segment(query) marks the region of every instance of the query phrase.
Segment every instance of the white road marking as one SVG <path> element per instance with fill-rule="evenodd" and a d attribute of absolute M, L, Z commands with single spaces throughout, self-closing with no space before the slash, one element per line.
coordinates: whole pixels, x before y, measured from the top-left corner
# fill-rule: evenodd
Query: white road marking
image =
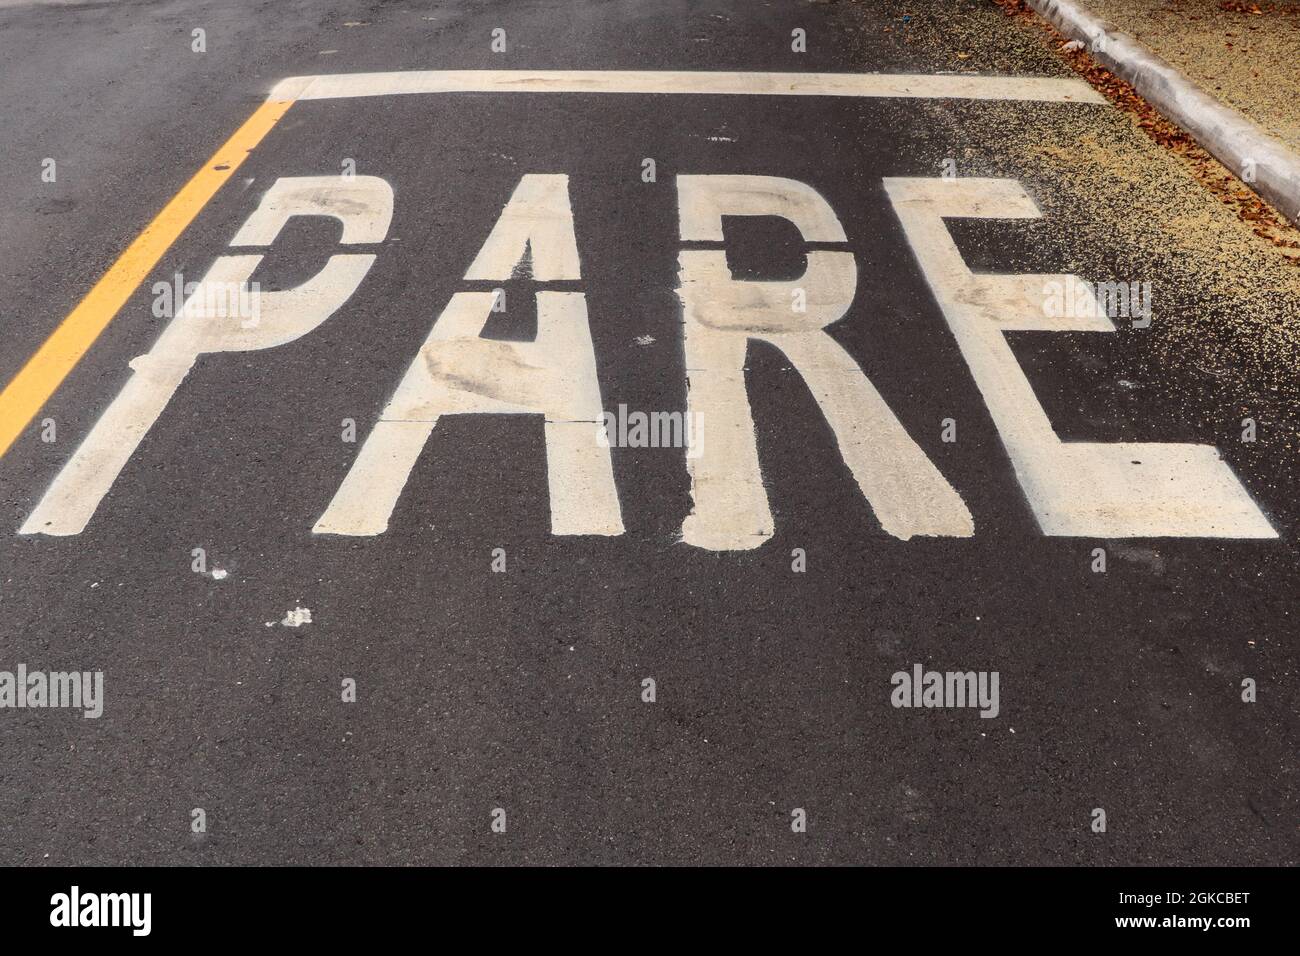
<path fill-rule="evenodd" d="M 682 175 L 677 177 L 681 239 L 685 241 L 723 242 L 723 216 L 778 216 L 793 223 L 807 242 L 847 242 L 840 220 L 822 196 L 809 185 L 795 180 L 765 176 L 729 175 Z"/>
<path fill-rule="evenodd" d="M 1275 538 L 1277 534 L 1213 446 L 1177 443 L 1118 443 L 1064 442 L 1057 436 L 1004 336 L 1007 330 L 1114 332 L 1114 325 L 1104 314 L 1081 318 L 1046 316 L 1043 291 L 1048 282 L 1079 283 L 1078 277 L 1057 275 L 972 275 L 943 222 L 944 217 L 1038 218 L 1041 212 L 1017 181 L 1002 179 L 938 179 L 886 178 L 886 189 L 921 268 L 981 392 L 1040 528 L 1048 535 L 1107 537 L 1170 537 Z"/>
<path fill-rule="evenodd" d="M 531 252 L 531 274 L 536 282 L 580 278 L 580 264 L 569 202 L 567 176 L 530 174 L 522 177 L 511 198 L 465 275 L 466 280 L 504 281 L 511 278 L 514 270 L 524 259 L 526 252 Z"/>
<path fill-rule="evenodd" d="M 1020 76 L 894 74 L 641 71 L 490 70 L 433 70 L 305 76 L 283 79 L 271 92 L 270 99 L 280 101 L 451 92 L 522 93 L 592 93 L 831 96 L 905 98 L 945 98 L 1050 102 L 1104 105 L 1106 100 L 1081 79 Z"/>
<path fill-rule="evenodd" d="M 151 427 L 157 420 L 201 354 L 266 349 L 291 342 L 318 327 L 354 293 L 376 258 L 372 254 L 334 254 L 314 278 L 291 290 L 259 293 L 259 318 L 252 325 L 230 309 L 226 289 L 245 289 L 262 255 L 220 256 L 147 354 L 131 361 L 133 374 L 43 496 L 18 533 L 24 534 L 79 535 Z M 311 188 L 298 190 L 293 181 L 280 180 L 269 190 L 238 237 L 261 246 L 270 243 L 291 212 L 334 215 L 345 221 L 344 241 L 379 241 L 391 217 L 392 192 L 383 179 L 356 187 L 357 180 L 331 177 L 307 180 Z M 350 201 L 338 207 L 325 197 L 327 182 Z M 348 227 L 350 218 L 361 221 L 361 227 Z M 221 295 L 209 295 L 209 289 L 221 290 Z"/>
<path fill-rule="evenodd" d="M 539 291 L 536 295 L 538 331 L 531 342 L 498 341 L 480 337 L 496 296 L 491 292 L 458 292 L 451 298 L 366 442 L 336 495 L 313 529 L 317 534 L 374 535 L 382 533 L 418 459 L 440 416 L 452 414 L 542 414 L 544 423 L 552 534 L 620 535 L 624 530 L 609 450 L 599 446 L 594 437 L 602 407 L 584 294 L 576 292 Z M 503 281 L 510 277 L 527 247 L 532 252 L 535 276 L 558 280 L 581 278 L 566 175 L 532 175 L 523 177 L 465 278 Z"/>
<path fill-rule="evenodd" d="M 823 330 L 843 317 L 853 300 L 858 275 L 851 251 L 808 251 L 806 274 L 790 283 L 733 280 L 723 250 L 683 250 L 679 255 L 690 416 L 708 422 L 710 437 L 707 448 L 691 448 L 687 458 L 694 508 L 682 526 L 683 541 L 715 551 L 759 547 L 774 531 L 758 458 L 753 420 L 744 379 L 745 355 L 750 339 L 760 339 L 780 349 L 804 377 L 834 433 L 841 453 L 886 532 L 904 540 L 916 535 L 971 536 L 974 523 L 963 501 L 906 432 L 851 356 Z M 772 176 L 678 176 L 681 234 L 683 241 L 720 241 L 722 215 L 773 215 L 788 218 L 809 242 L 845 242 L 844 230 L 830 205 L 808 185 Z M 792 291 L 805 291 L 806 311 L 792 309 Z"/>
<path fill-rule="evenodd" d="M 294 215 L 330 216 L 341 221 L 343 226 L 341 242 L 345 244 L 371 244 L 381 242 L 387 234 L 393 214 L 393 192 L 389 183 L 380 177 L 359 175 L 348 177 L 334 175 L 318 177 L 282 177 L 267 190 L 256 208 L 230 242 L 231 246 L 270 246 L 290 217 Z"/>
<path fill-rule="evenodd" d="M 1004 339 L 1008 330 L 1114 332 L 1105 316 L 1047 317 L 1042 305 L 1046 282 L 1080 283 L 1074 276 L 974 275 L 966 267 L 942 220 L 946 216 L 1033 218 L 1040 212 L 1012 180 L 887 179 L 886 188 L 913 250 L 986 402 L 1040 527 L 1051 535 L 1273 538 L 1277 534 L 1213 447 L 1193 444 L 1061 442 Z M 754 548 L 773 533 L 743 376 L 748 340 L 760 339 L 780 348 L 803 376 L 834 433 L 842 455 L 887 532 L 903 539 L 920 534 L 970 536 L 974 525 L 962 499 L 905 432 L 857 364 L 824 330 L 844 316 L 854 297 L 858 267 L 848 250 L 812 250 L 805 275 L 792 283 L 736 281 L 721 250 L 689 250 L 679 253 L 690 416 L 710 419 L 710 445 L 687 451 L 695 508 L 682 527 L 685 542 L 710 549 Z M 585 299 L 581 292 L 537 292 L 538 335 L 531 343 L 482 339 L 495 294 L 463 291 L 452 297 L 316 528 L 316 532 L 367 535 L 381 533 L 440 415 L 495 413 L 544 415 L 553 533 L 619 535 L 624 529 L 608 450 L 591 438 L 602 411 Z M 261 255 L 221 256 L 148 354 L 131 361 L 134 374 L 48 489 L 19 532 L 67 535 L 82 531 L 201 353 L 269 349 L 309 333 L 347 301 L 375 261 L 373 255 L 333 255 L 317 276 L 295 289 L 261 295 L 260 320 L 252 325 L 204 306 L 208 286 L 245 287 Z M 270 101 L 448 92 L 517 92 L 905 97 L 1105 104 L 1082 80 L 1035 77 L 922 75 L 601 71 L 417 71 L 289 78 L 276 86 Z M 466 279 L 506 281 L 529 255 L 534 278 L 544 281 L 581 277 L 566 175 L 525 175 L 468 271 Z M 845 242 L 842 226 L 822 197 L 804 184 L 769 177 L 683 176 L 679 178 L 682 239 L 720 243 L 722 215 L 780 215 L 795 223 L 808 242 Z M 344 222 L 343 243 L 379 243 L 392 223 L 392 190 L 381 178 L 332 176 L 277 180 L 230 244 L 268 246 L 292 214 L 332 215 Z"/>

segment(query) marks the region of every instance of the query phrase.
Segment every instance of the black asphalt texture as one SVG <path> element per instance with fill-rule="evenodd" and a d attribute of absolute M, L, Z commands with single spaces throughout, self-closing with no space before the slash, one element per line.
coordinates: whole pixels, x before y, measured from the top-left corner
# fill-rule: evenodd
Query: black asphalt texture
<path fill-rule="evenodd" d="M 1236 407 L 1199 386 L 1179 408 L 1125 402 L 1115 383 L 1137 373 L 1140 333 L 1015 336 L 1013 343 L 1060 435 L 1072 439 L 1215 443 L 1282 535 L 1275 541 L 1049 539 L 1038 530 L 980 395 L 883 194 L 884 176 L 937 176 L 952 132 L 974 127 L 988 104 L 952 101 L 566 94 L 457 94 L 298 102 L 195 220 L 40 414 L 57 422 L 59 441 L 42 443 L 38 420 L 0 461 L 0 668 L 103 670 L 106 700 L 98 721 L 65 711 L 0 710 L 0 864 L 1296 864 L 1296 506 L 1280 455 L 1230 442 Z M 974 514 L 974 538 L 897 540 L 881 531 L 802 378 L 773 347 L 751 344 L 747 380 L 777 533 L 756 551 L 709 553 L 678 540 L 692 501 L 681 449 L 614 449 L 612 458 L 627 533 L 607 538 L 551 535 L 541 419 L 474 415 L 439 422 L 383 536 L 317 537 L 310 532 L 449 296 L 477 285 L 461 278 L 522 174 L 568 173 L 604 407 L 681 411 L 686 394 L 677 276 L 679 172 L 785 176 L 814 185 L 841 217 L 860 271 L 854 308 L 832 330 Z M 520 0 L 516 2 L 0 4 L 0 381 L 7 382 L 149 220 L 286 75 L 404 69 L 649 69 L 936 72 L 930 53 L 869 27 L 900 16 L 894 4 Z M 280 349 L 203 356 L 80 536 L 54 539 L 15 532 L 166 323 L 150 312 L 152 281 L 201 276 L 277 177 L 338 174 L 344 159 L 393 184 L 396 213 L 374 268 L 348 303 L 316 331 Z M 977 271 L 1104 271 L 1110 249 L 1085 247 L 1031 222 L 953 224 L 964 256 Z M 892 708 L 890 674 L 913 667 L 999 672 L 1001 714 Z M 780 220 L 728 220 L 730 264 L 739 276 L 785 279 L 803 272 L 804 243 Z M 340 249 L 337 221 L 294 219 L 255 275 L 263 289 L 290 288 Z M 531 281 L 516 279 L 488 335 L 525 340 L 535 332 Z M 1017 178 L 1057 216 L 1071 215 L 1070 190 L 1009 159 L 985 173 Z M 916 16 L 999 18 L 992 5 L 922 2 L 907 7 Z M 1028 48 L 997 72 L 1068 76 L 1063 66 Z M 230 575 L 220 582 L 190 569 L 195 547 Z M 278 621 L 295 606 L 310 607 L 313 623 L 291 630 Z M 59 159 L 57 184 L 39 181 L 44 156 Z M 793 28 L 808 30 L 809 53 L 790 52 Z M 358 444 L 340 441 L 342 419 L 357 420 Z M 939 440 L 944 417 L 958 420 L 958 442 Z M 490 52 L 494 27 L 507 30 L 508 53 Z M 208 53 L 190 51 L 193 28 L 206 29 Z M 1258 703 L 1242 703 L 1244 677 L 1258 682 Z M 656 158 L 657 182 L 641 181 L 642 158 Z M 1091 571 L 1093 548 L 1108 550 L 1107 572 Z M 490 571 L 493 548 L 506 550 L 507 572 Z M 343 679 L 356 679 L 358 702 L 341 701 Z M 1024 104 L 1024 111 L 1079 110 L 1079 105 Z M 1106 809 L 1107 832 L 1092 832 L 1093 808 Z M 794 548 L 807 551 L 807 572 L 791 572 Z M 807 811 L 807 833 L 792 832 L 793 809 Z M 506 810 L 506 833 L 492 832 L 493 809 Z"/>

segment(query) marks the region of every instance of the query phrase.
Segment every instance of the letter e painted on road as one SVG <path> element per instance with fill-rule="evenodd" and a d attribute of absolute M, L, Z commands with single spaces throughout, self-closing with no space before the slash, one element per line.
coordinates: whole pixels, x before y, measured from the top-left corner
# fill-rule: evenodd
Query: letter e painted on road
<path fill-rule="evenodd" d="M 885 187 L 918 262 L 979 388 L 1041 530 L 1048 535 L 1096 537 L 1176 537 L 1273 538 L 1276 532 L 1213 446 L 1199 444 L 1061 441 L 1006 340 L 1006 331 L 1116 331 L 1103 308 L 1045 309 L 1044 290 L 1082 286 L 1073 275 L 973 274 L 966 265 L 943 220 L 964 217 L 1023 219 L 1040 217 L 1040 210 L 1018 182 L 1007 179 L 886 178 Z"/>

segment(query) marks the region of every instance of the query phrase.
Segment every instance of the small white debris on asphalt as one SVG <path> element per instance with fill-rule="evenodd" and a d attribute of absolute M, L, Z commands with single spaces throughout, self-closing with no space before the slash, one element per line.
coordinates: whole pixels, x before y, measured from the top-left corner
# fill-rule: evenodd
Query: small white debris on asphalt
<path fill-rule="evenodd" d="M 293 610 L 286 612 L 284 619 L 280 622 L 281 626 L 295 628 L 312 622 L 311 609 L 302 607 L 295 607 Z"/>

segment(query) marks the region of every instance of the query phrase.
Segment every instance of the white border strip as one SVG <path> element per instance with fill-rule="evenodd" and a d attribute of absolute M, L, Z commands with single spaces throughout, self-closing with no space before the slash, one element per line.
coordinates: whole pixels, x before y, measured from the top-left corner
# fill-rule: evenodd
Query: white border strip
<path fill-rule="evenodd" d="M 1082 80 L 1071 78 L 964 75 L 734 72 L 495 70 L 435 70 L 290 77 L 278 83 L 269 99 L 282 101 L 453 92 L 512 93 L 628 93 L 637 94 L 788 95 L 1025 101 L 1106 105 L 1105 99 Z"/>

